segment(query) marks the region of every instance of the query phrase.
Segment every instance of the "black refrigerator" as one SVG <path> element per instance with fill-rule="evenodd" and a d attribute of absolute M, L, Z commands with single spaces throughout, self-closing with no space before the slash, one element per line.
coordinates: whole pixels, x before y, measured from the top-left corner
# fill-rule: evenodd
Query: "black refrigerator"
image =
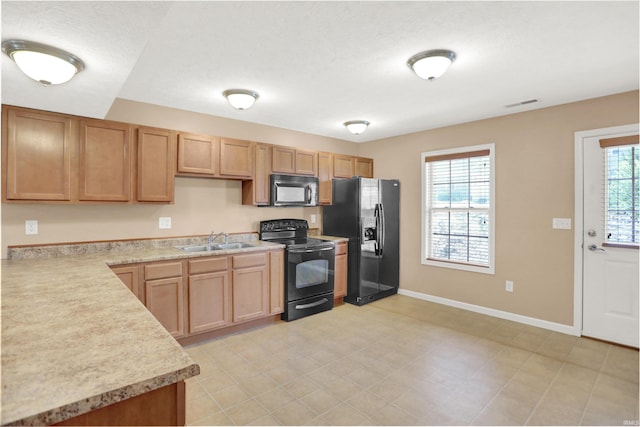
<path fill-rule="evenodd" d="M 349 238 L 348 249 L 348 276 L 347 295 L 344 300 L 350 304 L 362 305 L 390 295 L 396 294 L 399 286 L 399 218 L 400 180 L 373 179 L 357 177 L 349 179 L 333 179 L 333 205 L 323 207 L 323 234 Z"/>

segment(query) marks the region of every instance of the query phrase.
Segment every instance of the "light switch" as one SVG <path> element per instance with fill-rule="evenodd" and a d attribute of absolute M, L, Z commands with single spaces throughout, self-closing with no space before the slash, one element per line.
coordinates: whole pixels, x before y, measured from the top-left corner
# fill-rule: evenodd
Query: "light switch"
<path fill-rule="evenodd" d="M 25 235 L 37 235 L 38 233 L 38 221 L 36 220 L 26 220 L 25 223 Z"/>
<path fill-rule="evenodd" d="M 171 217 L 160 217 L 159 220 L 159 228 L 162 229 L 171 229 Z"/>
<path fill-rule="evenodd" d="M 552 224 L 552 228 L 555 229 L 565 229 L 570 230 L 571 228 L 571 218 L 553 218 Z"/>

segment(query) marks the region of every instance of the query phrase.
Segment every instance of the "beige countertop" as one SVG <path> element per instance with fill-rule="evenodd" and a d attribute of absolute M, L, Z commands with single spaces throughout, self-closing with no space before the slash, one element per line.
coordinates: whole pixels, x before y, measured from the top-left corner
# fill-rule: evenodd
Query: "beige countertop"
<path fill-rule="evenodd" d="M 76 245 L 67 255 L 45 258 L 2 260 L 1 316 L 2 326 L 2 400 L 1 423 L 17 425 L 50 424 L 174 383 L 199 374 L 199 367 L 144 306 L 111 271 L 108 265 L 112 265 L 247 252 L 284 247 L 279 245 L 255 241 L 251 248 L 210 252 L 186 253 L 172 247 L 140 247 L 88 253 L 82 245 Z"/>

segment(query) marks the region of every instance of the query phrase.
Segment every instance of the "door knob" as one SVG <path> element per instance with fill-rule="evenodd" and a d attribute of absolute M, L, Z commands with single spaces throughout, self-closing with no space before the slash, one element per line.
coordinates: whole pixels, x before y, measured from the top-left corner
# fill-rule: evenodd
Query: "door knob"
<path fill-rule="evenodd" d="M 605 251 L 605 249 L 597 247 L 595 244 L 592 244 L 588 246 L 588 249 L 591 251 Z"/>

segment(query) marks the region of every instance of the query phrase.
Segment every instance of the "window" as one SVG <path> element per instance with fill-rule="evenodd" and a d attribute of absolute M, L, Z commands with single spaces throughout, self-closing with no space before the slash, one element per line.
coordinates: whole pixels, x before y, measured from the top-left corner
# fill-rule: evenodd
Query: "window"
<path fill-rule="evenodd" d="M 640 152 L 637 135 L 633 136 L 604 139 L 599 142 L 604 149 L 606 185 L 606 195 L 604 200 L 606 245 L 626 245 L 637 246 L 640 242 L 640 218 L 638 213 L 639 193 L 639 186 Z"/>
<path fill-rule="evenodd" d="M 422 153 L 423 173 L 423 205 L 422 264 L 493 274 L 495 269 L 494 256 L 494 221 L 495 195 L 494 186 L 495 166 L 494 157 L 495 147 L 493 144 Z"/>

